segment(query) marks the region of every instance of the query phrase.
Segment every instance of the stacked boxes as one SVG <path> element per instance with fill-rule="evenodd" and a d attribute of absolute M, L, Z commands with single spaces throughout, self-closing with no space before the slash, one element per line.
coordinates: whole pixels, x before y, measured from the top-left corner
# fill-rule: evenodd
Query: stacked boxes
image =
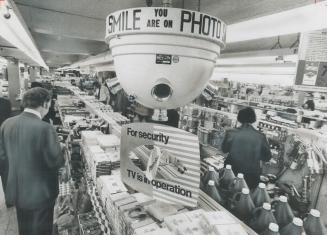
<path fill-rule="evenodd" d="M 219 211 L 214 211 L 212 212 L 207 212 L 203 214 L 203 218 L 206 223 L 212 227 L 212 231 L 214 234 L 218 234 L 220 235 L 225 234 L 246 235 L 248 234 L 241 225 L 230 216 L 227 212 Z"/>
<path fill-rule="evenodd" d="M 111 162 L 110 162 L 108 154 L 104 153 L 98 153 L 93 155 L 93 161 L 90 162 L 89 169 L 90 167 L 92 177 L 95 182 L 99 176 L 106 175 L 110 175 L 111 173 Z"/>
<path fill-rule="evenodd" d="M 81 134 L 82 141 L 83 145 L 97 145 L 97 136 L 99 135 L 103 135 L 103 133 L 99 131 L 82 131 Z"/>
<path fill-rule="evenodd" d="M 113 135 L 99 135 L 96 137 L 97 143 L 105 152 L 107 152 L 114 151 L 119 149 L 120 144 L 120 140 L 117 136 Z"/>
<path fill-rule="evenodd" d="M 112 198 L 109 198 L 114 196 L 111 196 L 120 193 L 127 193 L 127 189 L 126 188 L 122 182 L 120 178 L 120 175 L 111 175 L 109 176 L 101 176 L 97 179 L 96 183 L 97 187 L 97 190 L 104 205 Z"/>
<path fill-rule="evenodd" d="M 96 178 L 102 175 L 111 175 L 111 170 L 116 168 L 120 166 L 120 158 L 119 153 L 120 139 L 113 135 L 105 135 L 99 131 L 82 131 L 81 135 L 82 137 L 82 145 L 84 152 L 85 159 L 89 169 L 91 170 L 93 180 L 96 181 Z"/>
<path fill-rule="evenodd" d="M 240 235 L 245 235 L 247 234 L 240 224 L 235 221 L 228 213 L 221 211 L 206 212 L 201 209 L 175 215 L 165 218 L 165 223 L 169 229 L 173 234 L 207 235 L 223 235 L 227 234 Z"/>
<path fill-rule="evenodd" d="M 120 208 L 123 224 L 124 227 L 121 229 L 123 229 L 120 234 L 124 235 L 133 235 L 136 229 L 142 230 L 142 228 L 150 226 L 152 227 L 156 225 L 155 221 L 146 213 L 143 207 L 138 204 L 138 202 L 137 202 L 124 206 Z"/>

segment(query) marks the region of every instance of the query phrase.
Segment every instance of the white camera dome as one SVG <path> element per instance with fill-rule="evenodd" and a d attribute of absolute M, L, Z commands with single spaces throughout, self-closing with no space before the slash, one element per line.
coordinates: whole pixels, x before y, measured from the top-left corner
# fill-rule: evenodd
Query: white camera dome
<path fill-rule="evenodd" d="M 226 26 L 220 19 L 198 12 L 174 8 L 134 8 L 115 12 L 109 15 L 106 22 L 106 40 L 111 50 L 114 61 L 117 76 L 124 90 L 130 95 L 134 95 L 139 103 L 151 108 L 160 109 L 170 109 L 182 106 L 192 101 L 201 93 L 212 74 L 217 59 L 220 53 L 220 48 L 225 45 L 225 38 Z"/>

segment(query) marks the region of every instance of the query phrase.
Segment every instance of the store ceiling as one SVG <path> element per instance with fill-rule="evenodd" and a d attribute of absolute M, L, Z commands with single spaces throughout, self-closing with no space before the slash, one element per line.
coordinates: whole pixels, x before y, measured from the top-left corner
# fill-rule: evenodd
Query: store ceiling
<path fill-rule="evenodd" d="M 14 46 L 5 40 L 0 36 L 0 56 L 1 56 L 7 59 L 12 59 L 14 58 L 19 60 L 25 63 L 31 64 L 32 65 L 36 65 L 34 61 L 30 59 L 30 58 L 20 51 Z"/>
<path fill-rule="evenodd" d="M 89 56 L 98 54 L 107 50 L 108 46 L 104 43 L 105 23 L 105 18 L 110 13 L 121 9 L 146 6 L 145 0 L 49 0 L 14 0 L 30 31 L 46 63 L 51 67 L 63 66 L 85 58 Z M 216 1 L 209 0 L 173 0 L 173 6 L 175 7 L 201 11 L 218 17 L 230 24 L 283 11 L 302 6 L 314 3 L 314 0 L 223 0 Z M 252 50 L 264 50 L 271 49 L 277 41 L 276 37 L 263 40 L 258 40 L 229 44 L 223 53 Z M 9 44 L 0 39 L 0 48 L 4 48 L 0 52 L 2 56 L 5 50 L 8 55 L 8 50 L 12 52 L 12 56 L 20 58 L 25 57 L 17 52 L 14 48 L 7 48 Z M 281 46 L 286 48 L 293 44 L 298 35 L 289 35 L 281 37 Z M 162 0 L 153 0 L 153 6 L 161 6 Z"/>

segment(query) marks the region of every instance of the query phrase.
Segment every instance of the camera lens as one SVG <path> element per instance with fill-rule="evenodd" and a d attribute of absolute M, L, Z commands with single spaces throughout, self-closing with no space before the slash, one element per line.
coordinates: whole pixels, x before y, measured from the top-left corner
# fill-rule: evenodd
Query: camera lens
<path fill-rule="evenodd" d="M 172 90 L 170 86 L 164 83 L 162 83 L 154 86 L 152 90 L 152 95 L 156 100 L 160 101 L 164 101 L 168 100 L 171 96 L 172 94 Z"/>

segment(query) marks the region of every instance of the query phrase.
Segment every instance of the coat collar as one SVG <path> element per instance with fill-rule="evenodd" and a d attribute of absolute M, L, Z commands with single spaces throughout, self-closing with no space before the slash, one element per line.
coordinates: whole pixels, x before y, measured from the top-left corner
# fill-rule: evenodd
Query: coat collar
<path fill-rule="evenodd" d="M 40 119 L 42 119 L 41 114 L 38 112 L 32 109 L 25 108 L 23 114 L 27 114 L 29 116 L 34 116 Z"/>

